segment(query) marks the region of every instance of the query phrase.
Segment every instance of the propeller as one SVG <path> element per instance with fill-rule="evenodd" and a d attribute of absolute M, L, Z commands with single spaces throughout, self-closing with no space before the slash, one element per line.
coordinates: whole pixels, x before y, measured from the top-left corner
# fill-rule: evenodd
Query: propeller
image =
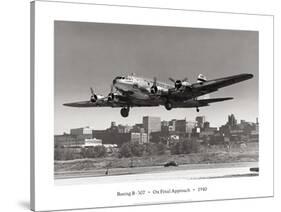
<path fill-rule="evenodd" d="M 90 87 L 91 94 L 94 95 L 94 92 L 92 87 Z"/>
<path fill-rule="evenodd" d="M 174 83 L 177 81 L 173 79 L 174 78 L 169 77 L 169 80 L 173 82 Z"/>
<path fill-rule="evenodd" d="M 150 90 L 152 94 L 156 94 L 158 90 L 157 85 L 157 79 L 155 76 L 153 79 L 153 84 Z"/>
<path fill-rule="evenodd" d="M 96 102 L 97 98 L 97 96 L 94 92 L 93 88 L 91 86 L 90 88 L 91 96 L 90 101 L 92 102 Z"/>
<path fill-rule="evenodd" d="M 173 82 L 175 86 L 176 89 L 180 89 L 183 84 L 183 83 L 188 81 L 188 79 L 186 76 L 184 79 L 180 80 L 176 80 L 170 77 L 169 80 Z"/>
<path fill-rule="evenodd" d="M 156 86 L 157 82 L 157 78 L 155 77 L 153 77 L 153 85 Z"/>

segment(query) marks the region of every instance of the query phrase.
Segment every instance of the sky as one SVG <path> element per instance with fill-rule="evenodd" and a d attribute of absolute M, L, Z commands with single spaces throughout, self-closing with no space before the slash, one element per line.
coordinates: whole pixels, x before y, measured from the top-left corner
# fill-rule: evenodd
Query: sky
<path fill-rule="evenodd" d="M 113 120 L 118 124 L 131 125 L 142 122 L 142 116 L 160 116 L 161 120 L 184 119 L 194 121 L 196 116 L 201 115 L 206 116 L 206 120 L 210 122 L 211 126 L 218 127 L 226 123 L 228 115 L 233 113 L 238 120 L 242 119 L 248 121 L 254 122 L 258 116 L 258 32 L 254 31 L 228 30 L 170 27 L 96 23 L 55 21 L 55 70 L 55 88 L 54 92 L 55 103 L 54 107 L 55 134 L 61 134 L 68 131 L 72 128 L 90 126 L 96 129 L 107 129 Z M 234 100 L 227 101 L 219 103 L 215 103 L 208 107 L 202 107 L 198 114 L 194 108 L 174 109 L 167 111 L 164 107 L 142 108 L 131 108 L 129 117 L 123 118 L 120 114 L 120 108 L 74 108 L 63 106 L 63 103 L 90 100 L 90 86 L 97 94 L 106 95 L 110 92 L 110 85 L 116 76 L 131 74 L 147 78 L 157 77 L 158 81 L 169 82 L 168 78 L 181 79 L 187 77 L 191 83 L 196 82 L 197 77 L 200 73 L 211 79 L 244 73 L 254 74 L 254 78 L 222 89 L 210 95 L 210 97 L 234 97 Z"/>

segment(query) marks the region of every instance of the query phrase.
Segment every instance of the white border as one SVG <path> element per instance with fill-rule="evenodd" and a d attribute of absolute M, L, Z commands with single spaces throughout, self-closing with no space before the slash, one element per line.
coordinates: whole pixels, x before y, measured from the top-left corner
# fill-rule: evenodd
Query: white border
<path fill-rule="evenodd" d="M 124 7 L 89 4 L 76 4 L 70 3 L 35 1 L 35 39 L 34 90 L 34 115 L 34 144 L 34 169 L 34 186 L 31 186 L 34 193 L 32 208 L 37 211 L 114 206 L 141 204 L 152 204 L 185 201 L 192 201 L 273 196 L 273 16 L 267 16 L 191 11 L 128 7 Z M 86 22 L 118 23 L 131 24 L 186 27 L 225 29 L 254 30 L 259 32 L 259 110 L 260 132 L 260 143 L 259 166 L 261 171 L 259 177 L 203 180 L 177 180 L 176 182 L 172 180 L 116 183 L 112 184 L 97 184 L 62 186 L 54 185 L 53 169 L 54 95 L 54 20 L 62 20 Z M 117 197 L 116 191 L 142 190 L 147 187 L 152 189 L 167 188 L 180 188 L 191 186 L 208 186 L 208 193 L 192 195 L 174 195 L 144 196 L 143 198 L 131 197 Z"/>

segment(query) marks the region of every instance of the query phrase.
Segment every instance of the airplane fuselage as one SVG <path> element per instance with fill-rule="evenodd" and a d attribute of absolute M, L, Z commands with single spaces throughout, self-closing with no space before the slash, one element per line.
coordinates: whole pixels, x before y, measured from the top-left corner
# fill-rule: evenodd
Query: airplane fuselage
<path fill-rule="evenodd" d="M 150 92 L 150 90 L 153 85 L 153 80 L 149 79 L 146 79 L 138 77 L 133 76 L 129 76 L 127 77 L 118 77 L 113 81 L 113 85 L 116 89 L 125 93 L 129 93 L 132 98 L 144 100 L 155 100 L 155 95 L 153 99 L 152 96 Z M 171 85 L 164 83 L 160 82 L 162 83 L 157 82 L 156 85 L 158 87 L 158 91 L 161 92 L 168 92 L 168 89 L 172 87 Z"/>

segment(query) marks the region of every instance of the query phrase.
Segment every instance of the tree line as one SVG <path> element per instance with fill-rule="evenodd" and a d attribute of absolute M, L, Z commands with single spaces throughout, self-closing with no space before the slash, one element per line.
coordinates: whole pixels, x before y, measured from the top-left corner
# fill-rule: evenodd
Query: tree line
<path fill-rule="evenodd" d="M 55 148 L 55 160 L 68 160 L 82 158 L 101 158 L 109 156 L 116 156 L 120 158 L 138 157 L 147 156 L 159 155 L 170 154 L 174 155 L 179 154 L 186 154 L 195 153 L 199 151 L 199 144 L 195 140 L 190 139 L 174 142 L 167 146 L 166 144 L 162 143 L 148 143 L 142 144 L 135 142 L 127 142 L 122 144 L 118 150 L 114 155 L 110 155 L 107 150 L 103 145 L 99 146 L 90 147 L 84 148 Z"/>

